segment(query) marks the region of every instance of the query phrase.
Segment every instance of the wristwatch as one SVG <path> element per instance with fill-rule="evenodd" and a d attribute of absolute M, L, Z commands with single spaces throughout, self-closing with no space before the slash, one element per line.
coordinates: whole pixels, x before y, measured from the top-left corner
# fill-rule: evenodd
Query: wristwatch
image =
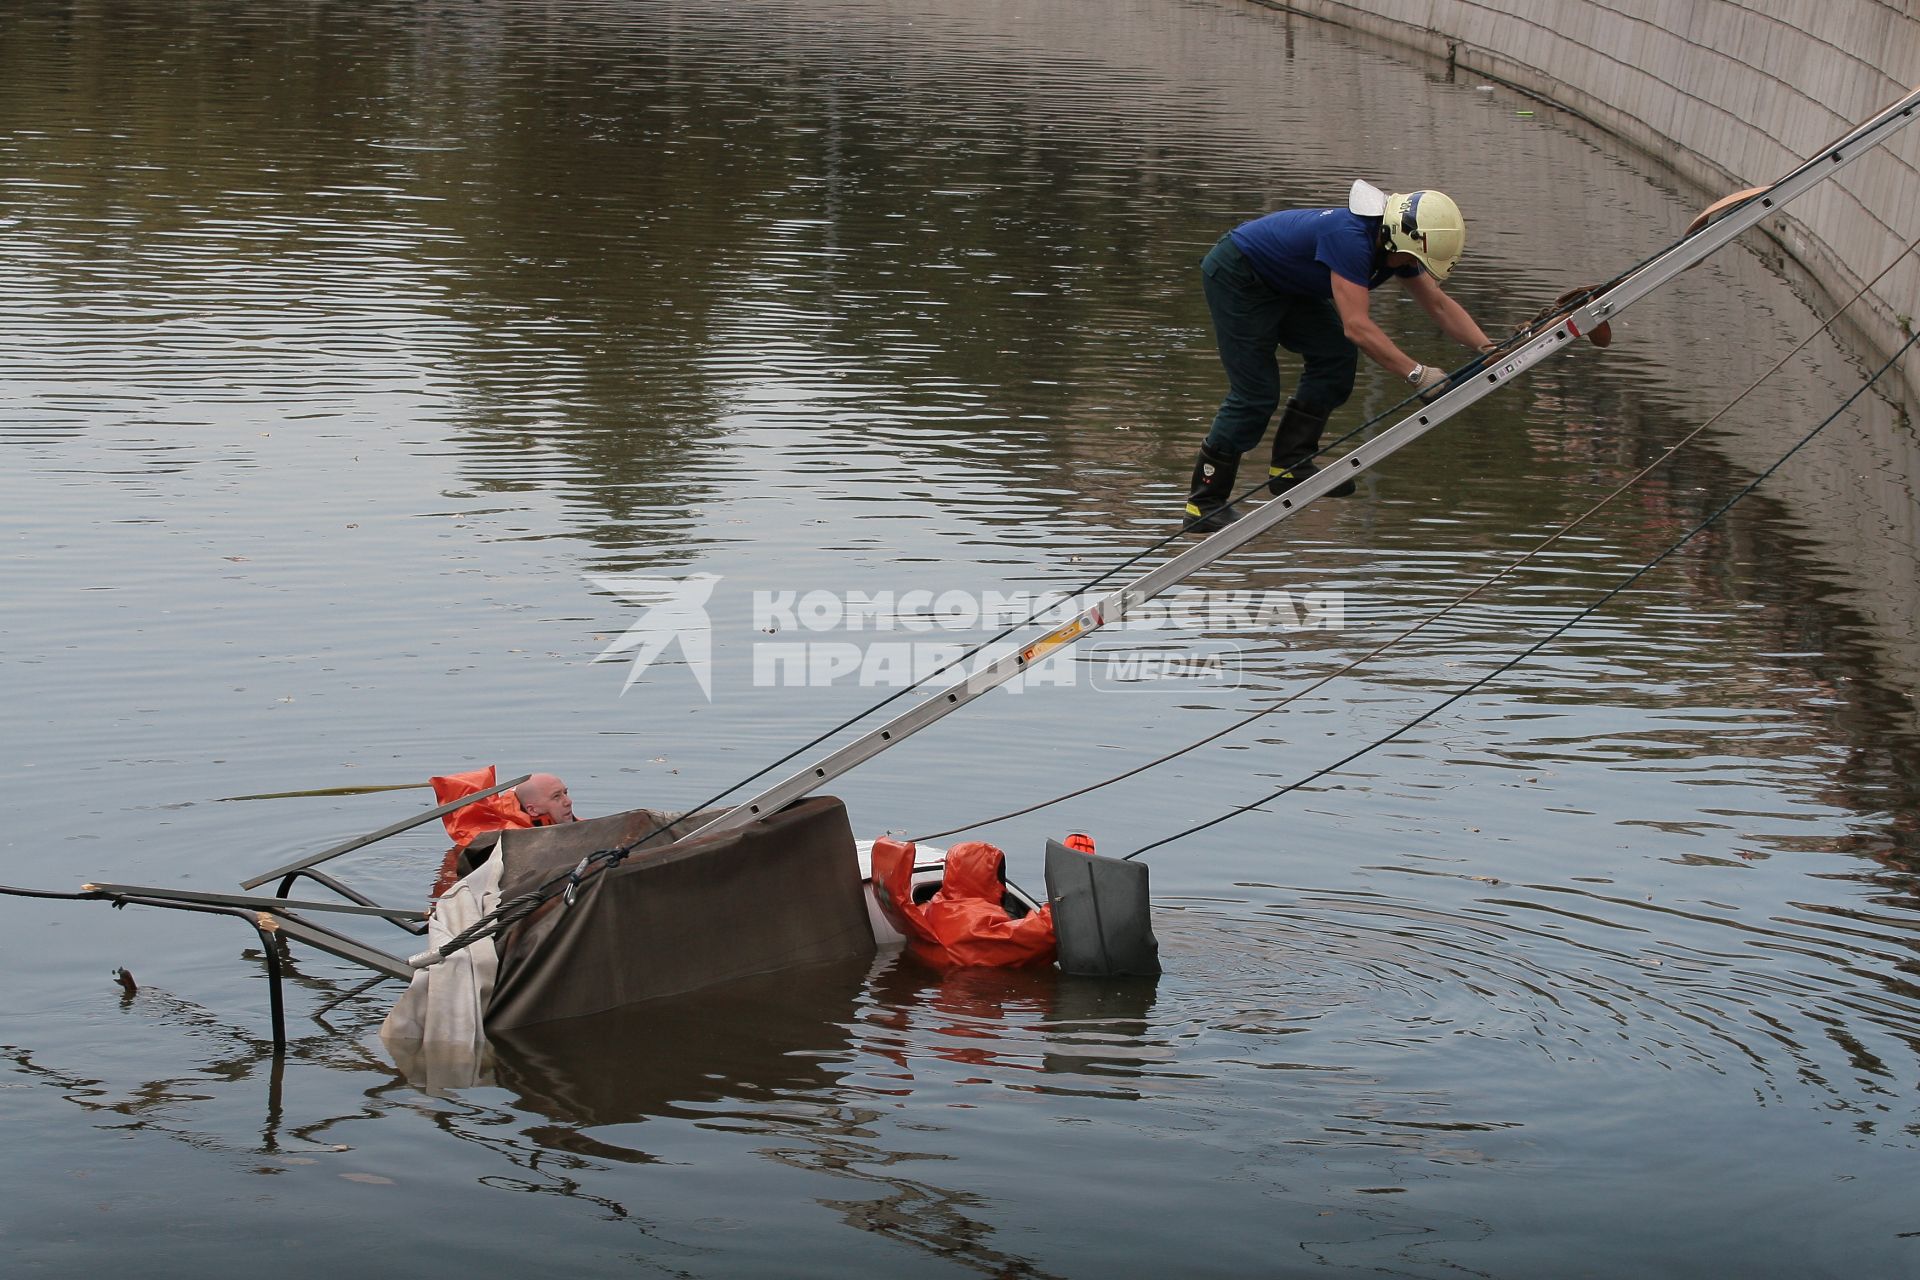
<path fill-rule="evenodd" d="M 1417 363 L 1406 377 L 1406 380 L 1409 384 L 1418 385 L 1426 371 L 1426 366 Z"/>

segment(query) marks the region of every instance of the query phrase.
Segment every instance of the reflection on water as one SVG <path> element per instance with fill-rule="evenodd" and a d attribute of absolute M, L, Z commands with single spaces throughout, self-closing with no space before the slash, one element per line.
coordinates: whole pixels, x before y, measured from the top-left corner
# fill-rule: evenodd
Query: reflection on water
<path fill-rule="evenodd" d="M 780 1263 L 749 1248 L 712 1254 L 702 1236 L 742 1228 L 798 1197 L 827 1216 L 790 1225 L 808 1241 L 830 1224 L 982 1274 L 1072 1275 L 1085 1270 L 1043 1214 L 1057 1193 L 1022 1181 L 1038 1161 L 1094 1221 L 1064 1233 L 1100 1258 L 1174 1245 L 1127 1208 L 1179 1199 L 1183 1238 L 1217 1244 L 1223 1273 L 1281 1239 L 1312 1241 L 1352 1261 L 1409 1229 L 1429 1240 L 1418 1256 L 1469 1266 L 1500 1218 L 1454 1219 L 1435 1183 L 1471 1176 L 1518 1219 L 1566 1211 L 1537 1175 L 1569 1141 L 1600 1167 L 1651 1160 L 1656 1117 L 1689 1134 L 1759 1112 L 1807 1116 L 1792 1142 L 1843 1120 L 1866 1170 L 1913 1135 L 1901 1077 L 1920 1004 L 1911 985 L 1850 986 L 1835 977 L 1872 961 L 1863 914 L 1828 935 L 1628 899 L 1602 888 L 1477 883 L 1455 907 L 1444 890 L 1476 879 L 1451 870 L 1392 868 L 1399 890 L 1349 894 L 1301 888 L 1253 917 L 1201 903 L 1160 912 L 1169 975 L 1157 982 L 1099 982 L 1028 971 L 937 974 L 898 960 L 827 967 L 516 1033 L 498 1042 L 497 1086 L 429 1096 L 408 1087 L 379 1054 L 372 1006 L 298 1042 L 283 1074 L 259 1043 L 185 1000 L 150 990 L 121 1002 L 147 1052 L 179 1035 L 212 1047 L 175 1075 L 120 1084 L 45 1067 L 30 1050 L 8 1050 L 15 1078 L 125 1135 L 169 1139 L 276 1179 L 291 1177 L 324 1213 L 340 1187 L 389 1186 L 402 1198 L 424 1191 L 417 1147 L 443 1134 L 460 1179 L 509 1198 L 486 1203 L 501 1239 L 539 1220 L 556 1196 L 595 1221 L 641 1231 L 657 1260 L 685 1251 L 754 1274 L 782 1274 Z M 1607 1186 L 1606 1212 L 1647 1213 L 1648 1241 L 1586 1241 L 1600 1271 L 1616 1273 L 1681 1225 L 1660 1215 L 1655 1187 Z M 1348 1196 L 1395 1198 L 1360 1215 L 1372 1228 L 1359 1236 L 1324 1234 Z M 1248 1221 L 1236 1185 L 1276 1202 L 1275 1218 Z M 1765 1167 L 1739 1173 L 1737 1195 L 1764 1194 Z M 1575 1114 L 1547 1101 L 1576 1084 L 1584 1102 Z M 1517 1052 L 1532 1064 L 1524 1074 L 1499 1065 Z M 1833 1204 L 1846 1219 L 1872 1203 Z"/>
<path fill-rule="evenodd" d="M 1194 266 L 1224 226 L 1283 203 L 1335 201 L 1354 176 L 1456 193 L 1473 229 L 1455 292 L 1495 330 L 1664 243 L 1702 202 L 1550 111 L 1240 0 L 952 4 L 937 0 L 300 5 L 21 2 L 0 28 L 0 534 L 9 881 L 229 884 L 414 808 L 408 793 L 211 806 L 211 796 L 411 780 L 484 762 L 560 772 L 584 813 L 691 805 L 891 690 L 755 683 L 754 591 L 1071 591 L 1168 532 L 1191 451 L 1220 389 Z M 229 1266 L 234 1245 L 272 1238 L 333 1271 L 374 1238 L 411 1266 L 542 1260 L 689 1274 L 1265 1274 L 1323 1268 L 1535 1276 L 1581 1256 L 1596 1274 L 1903 1268 L 1912 1224 L 1889 1202 L 1913 1145 L 1920 583 L 1911 407 L 1872 399 L 1657 574 L 1496 684 L 1330 777 L 1153 856 L 1167 976 L 1148 986 L 880 966 L 763 983 L 503 1042 L 492 1084 L 426 1093 L 393 1068 L 373 1035 L 387 990 L 307 1020 L 357 977 L 299 954 L 288 1063 L 266 1056 L 261 968 L 220 925 L 0 901 L 14 997 L 1 1024 L 9 1261 L 61 1271 Z M 1247 632 L 1177 623 L 1143 642 L 1232 646 L 1239 688 L 1113 688 L 1083 655 L 1073 686 L 994 696 L 841 781 L 860 834 L 955 827 L 1122 772 L 1334 670 L 1461 594 L 1618 485 L 1785 353 L 1819 318 L 1753 257 L 1727 252 L 1619 319 L 1613 349 L 1570 353 L 1199 579 L 1213 591 L 1342 592 L 1338 628 Z M 1821 342 L 1710 435 L 1506 583 L 1285 711 L 1134 780 L 986 831 L 1032 881 L 1043 837 L 1078 828 L 1121 851 L 1240 805 L 1390 732 L 1545 633 L 1668 546 L 1859 384 L 1863 361 Z M 678 657 L 640 675 L 592 660 L 634 615 L 587 574 L 713 575 L 711 701 Z M 356 854 L 350 881 L 414 902 L 440 853 L 422 832 Z M 1383 322 L 1422 359 L 1445 356 L 1405 305 L 1382 302 Z M 1389 409 L 1399 389 L 1365 378 L 1341 430 Z"/>

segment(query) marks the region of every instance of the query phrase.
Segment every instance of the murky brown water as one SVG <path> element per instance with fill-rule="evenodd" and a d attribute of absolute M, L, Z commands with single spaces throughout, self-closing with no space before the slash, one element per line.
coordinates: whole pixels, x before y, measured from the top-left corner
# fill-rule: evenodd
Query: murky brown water
<path fill-rule="evenodd" d="M 755 593 L 1071 591 L 1165 532 L 1219 386 L 1195 264 L 1223 228 L 1275 205 L 1336 202 L 1354 177 L 1452 190 L 1473 227 L 1454 293 L 1494 328 L 1664 245 L 1701 203 L 1610 142 L 1538 105 L 1236 1 L 941 4 L 931 0 L 415 5 L 19 2 L 0 12 L 0 600 L 7 883 L 67 888 L 89 878 L 216 888 L 424 805 L 420 792 L 217 805 L 222 795 L 404 781 L 484 763 L 561 772 L 584 812 L 697 803 L 893 689 L 769 682 L 769 646 L 942 643 L 983 633 L 821 631 L 756 615 Z M 285 1070 L 264 1051 L 265 994 L 247 930 L 227 921 L 5 899 L 0 1251 L 11 1274 L 318 1272 L 555 1268 L 699 1275 L 1848 1274 L 1912 1271 L 1920 1009 L 1914 978 L 1919 572 L 1912 408 L 1870 397 L 1692 547 L 1519 670 L 1326 780 L 1151 855 L 1168 974 L 1153 987 L 891 968 L 806 975 L 503 1044 L 496 1085 L 432 1097 L 398 1075 L 372 1034 L 391 988 L 312 1020 L 358 974 L 302 954 Z M 1570 353 L 1203 577 L 1214 592 L 1345 593 L 1342 626 L 1280 631 L 1180 620 L 1145 640 L 1236 654 L 1237 686 L 1129 683 L 1090 659 L 1063 685 L 991 697 L 837 784 L 862 832 L 939 830 L 1073 789 L 1189 741 L 1373 648 L 1584 510 L 1782 356 L 1820 317 L 1752 256 L 1728 252 L 1627 314 L 1612 351 Z M 987 831 L 1036 884 L 1043 836 L 1086 829 L 1120 852 L 1262 797 L 1400 726 L 1540 636 L 1683 534 L 1857 387 L 1869 363 L 1823 339 L 1711 435 L 1506 586 L 1259 726 L 1123 784 Z M 642 611 L 605 577 L 712 575 L 710 700 L 682 649 L 639 674 L 596 658 Z M 415 834 L 356 857 L 349 878 L 398 900 L 424 890 L 440 848 Z M 1387 321 L 1416 356 L 1448 355 L 1402 303 Z M 1399 390 L 1365 373 L 1346 424 L 1387 410 Z"/>

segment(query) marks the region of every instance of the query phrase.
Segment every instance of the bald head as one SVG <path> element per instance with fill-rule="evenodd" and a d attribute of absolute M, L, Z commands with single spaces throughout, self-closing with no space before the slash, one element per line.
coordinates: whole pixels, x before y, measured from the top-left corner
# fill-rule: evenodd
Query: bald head
<path fill-rule="evenodd" d="M 556 776 L 548 773 L 536 773 L 515 789 L 515 794 L 523 810 L 538 823 L 566 823 L 575 821 L 569 792 L 564 782 Z"/>

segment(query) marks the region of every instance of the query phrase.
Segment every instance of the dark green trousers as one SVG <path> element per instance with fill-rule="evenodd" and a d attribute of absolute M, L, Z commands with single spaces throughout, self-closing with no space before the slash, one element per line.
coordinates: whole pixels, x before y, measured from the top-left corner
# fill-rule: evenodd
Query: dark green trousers
<path fill-rule="evenodd" d="M 1358 350 L 1347 338 L 1332 300 L 1279 293 L 1260 279 L 1228 235 L 1222 237 L 1202 262 L 1203 283 L 1220 357 L 1230 384 L 1204 443 L 1213 453 L 1235 457 L 1257 447 L 1281 401 L 1282 384 L 1277 355 L 1281 347 L 1303 359 L 1303 369 L 1292 399 L 1317 418 L 1323 419 L 1350 397 L 1356 375 Z M 1295 461 L 1312 453 L 1311 442 L 1275 441 L 1275 457 Z"/>

